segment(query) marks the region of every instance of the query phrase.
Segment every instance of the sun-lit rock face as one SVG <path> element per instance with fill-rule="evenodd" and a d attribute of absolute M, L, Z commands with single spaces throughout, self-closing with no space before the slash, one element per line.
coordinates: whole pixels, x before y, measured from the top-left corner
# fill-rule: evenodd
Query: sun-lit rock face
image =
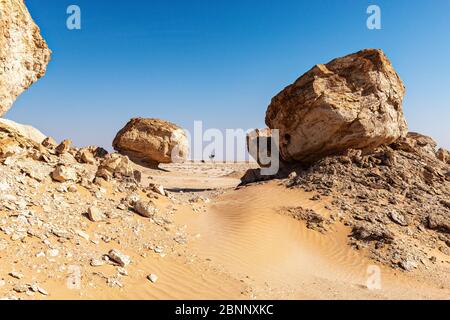
<path fill-rule="evenodd" d="M 8 119 L 0 118 L 0 128 L 5 127 L 9 127 L 13 129 L 23 136 L 39 144 L 40 144 L 48 137 L 45 135 L 37 129 L 31 126 L 17 123 Z"/>
<path fill-rule="evenodd" d="M 35 24 L 26 7 L 23 0 L 0 0 L 0 116 L 3 116 L 11 107 L 17 97 L 24 91 L 45 74 L 48 62 L 50 61 L 51 52 L 41 35 L 39 27 Z"/>
<path fill-rule="evenodd" d="M 350 148 L 368 150 L 391 143 L 408 133 L 407 124 L 403 114 L 402 105 L 405 89 L 402 81 L 383 52 L 375 49 L 368 49 L 336 59 L 325 65 L 317 65 L 273 98 L 266 114 L 266 123 L 270 129 L 280 129 L 280 154 L 285 161 L 296 161 L 311 162 L 328 155 L 337 154 Z"/>
<path fill-rule="evenodd" d="M 176 125 L 167 121 L 156 119 L 133 118 L 127 124 L 117 135 L 113 142 L 113 146 L 115 150 L 124 155 L 128 156 L 134 161 L 150 164 L 169 163 L 183 161 L 187 159 L 189 152 L 189 145 L 187 137 L 182 129 Z"/>

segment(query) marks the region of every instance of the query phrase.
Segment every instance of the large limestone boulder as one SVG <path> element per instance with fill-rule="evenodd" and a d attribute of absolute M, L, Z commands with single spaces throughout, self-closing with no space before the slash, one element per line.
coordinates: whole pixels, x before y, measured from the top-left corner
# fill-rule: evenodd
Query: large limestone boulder
<path fill-rule="evenodd" d="M 153 165 L 161 163 L 169 163 L 182 161 L 186 160 L 189 152 L 189 147 L 188 140 L 183 130 L 174 124 L 160 119 L 152 119 L 136 118 L 130 120 L 126 126 L 119 132 L 113 142 L 113 146 L 115 150 L 124 155 L 128 156 L 131 160 L 145 164 Z"/>
<path fill-rule="evenodd" d="M 35 24 L 26 7 L 23 0 L 0 0 L 0 116 L 3 116 L 11 107 L 17 96 L 18 96 L 30 86 L 45 74 L 47 65 L 50 59 L 51 52 L 43 38 L 41 36 L 39 27 Z"/>
<path fill-rule="evenodd" d="M 37 144 L 41 144 L 47 137 L 41 132 L 37 129 L 31 126 L 27 125 L 20 124 L 8 119 L 0 118 L 0 127 L 8 127 L 16 131 L 20 134 L 26 138 L 31 140 L 37 143 Z"/>
<path fill-rule="evenodd" d="M 270 129 L 280 129 L 280 153 L 282 158 L 287 161 L 311 162 L 324 156 L 339 153 L 350 148 L 354 149 L 369 150 L 384 144 L 389 144 L 406 135 L 408 131 L 402 108 L 402 103 L 405 91 L 402 81 L 383 52 L 375 49 L 368 49 L 336 59 L 325 65 L 317 65 L 273 98 L 266 115 L 266 123 Z"/>

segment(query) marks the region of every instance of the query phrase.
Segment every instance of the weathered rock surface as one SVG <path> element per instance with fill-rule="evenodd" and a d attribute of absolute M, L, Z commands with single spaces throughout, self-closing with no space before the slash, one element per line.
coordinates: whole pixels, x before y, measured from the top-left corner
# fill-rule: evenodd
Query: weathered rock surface
<path fill-rule="evenodd" d="M 404 85 L 388 59 L 381 50 L 368 49 L 337 59 L 325 65 L 317 65 L 273 98 L 266 115 L 266 124 L 270 129 L 280 129 L 280 154 L 285 161 L 296 161 L 311 162 L 328 155 L 337 154 L 350 148 L 354 149 L 371 150 L 379 146 L 389 144 L 407 134 L 407 126 L 402 109 L 402 103 L 405 92 Z"/>
<path fill-rule="evenodd" d="M 67 139 L 63 141 L 55 148 L 55 150 L 56 154 L 61 155 L 69 151 L 71 147 L 72 143 L 72 141 Z"/>
<path fill-rule="evenodd" d="M 87 214 L 88 217 L 90 221 L 95 222 L 99 222 L 104 220 L 105 219 L 105 215 L 96 207 L 89 207 Z"/>
<path fill-rule="evenodd" d="M 137 201 L 134 205 L 134 210 L 141 216 L 149 218 L 154 216 L 157 211 L 156 207 L 155 206 L 151 201 L 143 202 L 145 201 Z"/>
<path fill-rule="evenodd" d="M 0 116 L 3 116 L 11 107 L 16 98 L 24 91 L 45 74 L 48 62 L 50 61 L 51 52 L 41 35 L 39 27 L 35 24 L 26 7 L 23 0 L 2 0 L 0 3 Z"/>
<path fill-rule="evenodd" d="M 120 153 L 128 156 L 131 160 L 148 164 L 171 163 L 186 160 L 189 152 L 188 140 L 183 130 L 174 124 L 160 119 L 151 119 L 135 118 L 130 121 L 117 135 L 113 142 L 114 149 Z"/>
<path fill-rule="evenodd" d="M 124 254 L 118 250 L 116 249 L 112 249 L 108 254 L 109 258 L 113 261 L 115 262 L 122 267 L 124 267 L 128 266 L 131 262 L 131 261 L 130 257 Z"/>
<path fill-rule="evenodd" d="M 19 154 L 23 152 L 28 149 L 37 149 L 39 148 L 38 144 L 33 141 L 34 140 L 29 139 L 24 136 L 14 128 L 9 126 L 0 124 L 0 160 L 8 157 L 12 155 Z"/>
<path fill-rule="evenodd" d="M 113 178 L 130 177 L 134 177 L 134 170 L 128 157 L 119 154 L 116 153 L 112 154 L 107 154 L 101 162 L 96 175 L 98 177 L 104 178 L 106 180 L 110 180 Z"/>
<path fill-rule="evenodd" d="M 52 173 L 52 178 L 56 181 L 60 182 L 71 181 L 77 181 L 78 178 L 76 170 L 74 168 L 63 166 L 65 165 L 60 165 L 56 167 L 56 168 Z"/>
<path fill-rule="evenodd" d="M 46 138 L 42 141 L 42 145 L 47 148 L 56 148 L 58 145 L 56 141 L 52 137 L 48 137 Z"/>
<path fill-rule="evenodd" d="M 437 151 L 436 155 L 438 158 L 440 160 L 445 163 L 449 164 L 450 162 L 450 152 L 448 150 L 441 148 Z"/>
<path fill-rule="evenodd" d="M 329 207 L 339 220 L 353 229 L 350 239 L 351 245 L 357 249 L 367 248 L 373 258 L 382 263 L 411 272 L 419 264 L 435 263 L 436 257 L 432 251 L 436 247 L 446 255 L 450 246 L 450 186 L 449 165 L 441 160 L 436 152 L 436 143 L 429 137 L 416 133 L 411 133 L 388 146 L 383 146 L 365 154 L 360 150 L 347 150 L 344 154 L 328 156 L 307 167 L 298 166 L 296 174 L 286 180 L 286 186 L 301 188 L 318 196 L 312 198 L 328 197 L 332 199 Z"/>
<path fill-rule="evenodd" d="M 39 144 L 41 144 L 46 138 L 46 136 L 41 132 L 37 129 L 31 126 L 27 125 L 20 124 L 8 119 L 0 118 L 0 126 L 7 126 L 15 130 L 20 134 L 26 138 L 31 140 Z"/>

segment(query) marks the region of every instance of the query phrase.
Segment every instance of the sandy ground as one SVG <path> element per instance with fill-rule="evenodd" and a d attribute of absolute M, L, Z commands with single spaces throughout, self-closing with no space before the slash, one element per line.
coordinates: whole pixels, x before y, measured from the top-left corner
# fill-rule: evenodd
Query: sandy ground
<path fill-rule="evenodd" d="M 144 172 L 144 184 L 150 182 L 164 185 L 177 200 L 174 224 L 186 231 L 188 242 L 182 245 L 171 247 L 166 254 L 143 254 L 139 252 L 127 252 L 134 262 L 127 268 L 128 276 L 122 277 L 123 288 L 107 286 L 105 279 L 117 272 L 113 266 L 107 265 L 92 270 L 87 267 L 80 271 L 82 276 L 78 287 L 71 286 L 70 277 L 57 276 L 40 280 L 39 270 L 22 271 L 30 281 L 39 280 L 51 294 L 47 299 L 291 299 L 450 299 L 450 277 L 444 268 L 429 270 L 425 267 L 411 273 L 407 273 L 376 265 L 369 259 L 364 251 L 357 251 L 348 247 L 347 238 L 350 230 L 342 225 L 336 224 L 325 234 L 308 229 L 304 223 L 278 213 L 282 206 L 300 206 L 313 209 L 320 214 L 329 215 L 329 211 L 324 208 L 328 200 L 310 201 L 311 194 L 300 190 L 289 190 L 275 181 L 236 189 L 239 179 L 246 169 L 256 165 L 245 163 L 229 164 L 217 163 L 188 163 L 181 165 L 168 165 L 156 170 L 137 167 Z M 374 266 L 380 270 L 380 287 L 375 290 L 367 289 L 369 272 Z M 3 257 L 0 273 L 8 273 L 10 265 L 21 265 L 11 257 Z M 145 278 L 151 273 L 158 275 L 158 283 L 152 283 Z M 100 249 L 106 252 L 111 248 L 111 244 L 99 243 Z M 188 202 L 194 197 L 202 197 L 206 201 Z M 160 199 L 157 204 L 164 206 L 168 200 Z M 148 233 L 154 232 L 148 225 Z"/>

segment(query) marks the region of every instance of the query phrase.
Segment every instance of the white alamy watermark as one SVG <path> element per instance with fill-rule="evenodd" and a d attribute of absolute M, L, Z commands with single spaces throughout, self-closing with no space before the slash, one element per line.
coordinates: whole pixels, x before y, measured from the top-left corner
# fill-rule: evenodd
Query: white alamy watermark
<path fill-rule="evenodd" d="M 204 160 L 208 159 L 212 161 L 219 158 L 225 161 L 248 161 L 252 158 L 258 162 L 261 166 L 261 175 L 275 175 L 279 169 L 279 130 L 271 130 L 271 136 L 258 136 L 257 130 L 251 129 L 246 130 L 241 128 L 228 129 L 222 130 L 215 128 L 205 129 L 202 121 L 194 121 L 193 132 L 183 130 L 190 144 L 190 158 L 194 160 Z M 172 160 L 175 164 L 181 161 L 179 147 L 175 147 L 172 151 Z M 174 141 L 178 141 L 178 135 L 181 133 L 175 132 L 171 138 Z"/>
<path fill-rule="evenodd" d="M 71 5 L 67 7 L 66 13 L 69 15 L 66 21 L 66 25 L 69 30 L 81 30 L 81 8 L 77 5 Z"/>
<path fill-rule="evenodd" d="M 369 16 L 366 23 L 368 29 L 371 30 L 379 30 L 382 28 L 381 21 L 381 8 L 377 5 L 370 5 L 367 9 L 367 13 Z"/>
<path fill-rule="evenodd" d="M 370 290 L 380 290 L 382 289 L 382 285 L 381 270 L 379 266 L 375 265 L 369 265 L 367 269 L 367 274 L 366 287 Z"/>
<path fill-rule="evenodd" d="M 68 275 L 66 281 L 67 288 L 71 290 L 80 290 L 81 288 L 81 267 L 76 265 L 72 265 L 68 266 Z"/>

